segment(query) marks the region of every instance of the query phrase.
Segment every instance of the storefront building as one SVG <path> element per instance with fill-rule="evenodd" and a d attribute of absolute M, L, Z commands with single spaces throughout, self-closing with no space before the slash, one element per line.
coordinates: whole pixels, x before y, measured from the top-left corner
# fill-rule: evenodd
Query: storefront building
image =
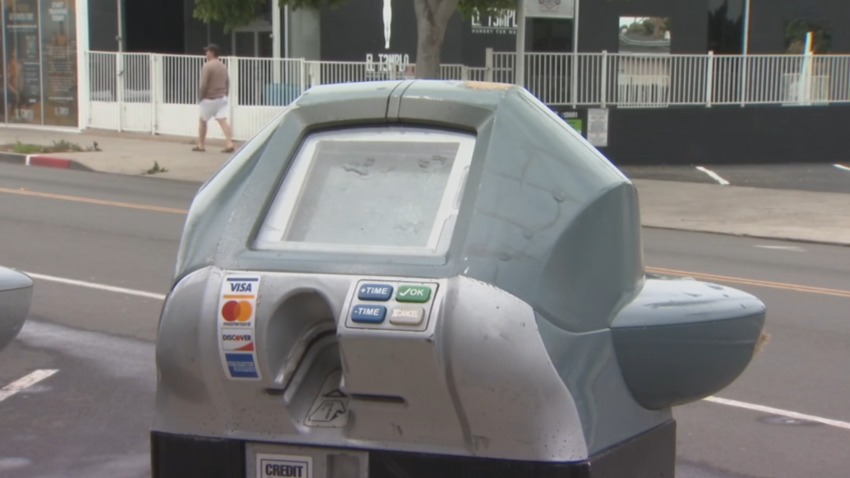
<path fill-rule="evenodd" d="M 78 123 L 78 83 L 77 74 L 78 52 L 77 27 L 78 14 L 74 0 L 2 0 L 3 18 L 0 27 L 0 40 L 2 44 L 0 51 L 2 81 L 4 93 L 0 110 L 0 121 L 9 124 L 47 125 L 57 127 L 76 127 Z"/>
<path fill-rule="evenodd" d="M 340 9 L 323 11 L 275 9 L 271 0 L 260 10 L 254 23 L 226 34 L 220 24 L 205 24 L 192 17 L 194 0 L 2 0 L 4 14 L 2 24 L 3 106 L 0 112 L 3 122 L 77 127 L 77 67 L 81 50 L 200 54 L 205 43 L 218 42 L 226 54 L 244 57 L 293 57 L 329 61 L 416 61 L 416 24 L 412 0 L 352 0 Z M 802 49 L 801 40 L 806 31 L 817 32 L 817 53 L 850 53 L 850 3 L 825 0 L 580 0 L 577 49 L 574 32 L 575 20 L 528 19 L 525 46 L 530 52 L 616 52 L 620 51 L 686 53 L 784 53 Z M 443 63 L 483 66 L 485 50 L 514 51 L 516 39 L 516 13 L 510 12 L 501 17 L 464 20 L 456 13 L 448 26 L 443 51 Z M 652 19 L 664 24 L 662 31 L 639 32 L 626 26 Z M 279 38 L 273 38 L 274 13 L 281 23 Z"/>
<path fill-rule="evenodd" d="M 0 29 L 3 89 L 0 123 L 80 129 L 118 126 L 119 130 L 191 135 L 197 77 L 204 45 L 217 42 L 226 55 L 242 58 L 302 58 L 312 65 L 293 61 L 275 70 L 257 60 L 241 60 L 233 78 L 240 85 L 233 114 L 237 132 L 247 137 L 284 103 L 268 100 L 274 88 L 294 86 L 295 93 L 316 82 L 306 79 L 316 64 L 329 71 L 328 62 L 351 62 L 361 69 L 384 63 L 416 63 L 416 25 L 413 0 L 353 0 L 336 10 L 291 10 L 268 1 L 252 23 L 225 34 L 222 24 L 206 24 L 192 17 L 193 0 L 0 0 L 4 13 Z M 742 71 L 740 62 L 706 62 L 707 52 L 720 56 L 801 55 L 807 31 L 813 33 L 813 51 L 820 56 L 850 54 L 850 2 L 827 0 L 560 0 L 560 7 L 575 12 L 568 18 L 528 18 L 525 25 L 525 50 L 534 53 L 624 53 L 612 74 L 612 91 L 628 92 L 621 83 L 630 78 L 642 82 L 641 92 L 668 91 L 669 84 L 678 84 L 679 91 L 651 104 L 609 105 L 608 139 L 602 148 L 616 161 L 653 162 L 660 155 L 678 160 L 758 161 L 832 154 L 842 148 L 840 131 L 850 111 L 850 57 L 833 58 L 828 71 L 794 64 L 774 78 L 775 97 L 761 106 L 752 83 L 717 92 L 727 95 L 726 105 L 711 89 L 711 81 L 757 79 L 758 71 Z M 512 11 L 496 17 L 451 18 L 441 56 L 443 64 L 483 68 L 487 49 L 507 54 L 516 50 L 518 16 Z M 563 64 L 575 64 L 546 80 L 552 88 L 562 90 L 587 78 L 601 85 L 597 78 L 561 55 Z M 586 130 L 589 108 L 599 108 L 598 101 L 577 101 L 546 102 Z M 671 57 L 682 54 L 695 56 L 693 63 L 704 66 L 693 78 L 682 75 L 672 62 L 659 62 L 649 70 L 639 56 Z M 816 102 L 793 100 L 795 81 L 806 78 L 817 80 Z M 527 69 L 528 78 L 550 73 L 546 65 Z M 362 81 L 356 77 L 324 78 L 318 82 Z M 688 104 L 675 96 L 684 91 L 696 99 Z M 495 81 L 512 81 L 511 69 Z M 786 96 L 800 108 L 783 108 Z M 664 142 L 666 150 L 644 146 Z M 722 132 L 724 141 L 714 140 Z"/>
<path fill-rule="evenodd" d="M 272 57 L 277 43 L 282 56 L 331 61 L 365 61 L 368 55 L 405 55 L 415 63 L 416 26 L 412 0 L 351 0 L 340 9 L 316 11 L 278 11 L 281 33 L 277 42 L 272 38 L 275 10 L 270 2 L 259 10 L 255 23 L 225 35 L 220 24 L 205 24 L 192 17 L 193 0 L 123 0 L 123 51 L 198 54 L 205 43 L 216 42 L 229 54 L 240 56 Z M 581 52 L 623 51 L 622 26 L 632 19 L 663 19 L 669 34 L 669 53 L 703 54 L 709 51 L 722 54 L 762 54 L 786 53 L 799 40 L 803 31 L 814 30 L 820 34 L 819 53 L 850 53 L 850 3 L 831 0 L 579 0 L 579 26 L 577 50 Z M 443 62 L 475 66 L 483 64 L 485 49 L 489 47 L 497 51 L 512 51 L 515 45 L 516 15 L 511 12 L 500 18 L 480 18 L 463 21 L 458 13 L 450 21 L 443 52 Z M 527 51 L 572 52 L 574 20 L 528 19 L 526 37 Z M 91 50 L 118 51 L 118 0 L 89 0 Z"/>

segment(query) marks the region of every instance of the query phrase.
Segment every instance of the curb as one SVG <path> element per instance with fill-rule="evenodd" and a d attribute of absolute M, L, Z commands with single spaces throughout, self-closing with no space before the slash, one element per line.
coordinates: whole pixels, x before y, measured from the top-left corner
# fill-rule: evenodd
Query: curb
<path fill-rule="evenodd" d="M 92 172 L 100 172 L 71 159 L 39 154 L 28 155 L 6 152 L 0 152 L 0 164 L 14 164 L 39 167 L 47 167 Z M 683 232 L 710 234 L 733 237 L 747 237 L 757 239 L 770 240 L 829 246 L 850 247 L 850 243 L 833 241 L 834 242 L 795 237 L 773 236 L 744 233 L 725 232 L 668 226 L 641 224 L 642 228 Z M 162 178 L 167 180 L 197 182 L 193 180 Z M 117 174 L 109 173 L 104 174 Z"/>
<path fill-rule="evenodd" d="M 850 243 L 834 241 L 832 242 L 828 241 L 784 236 L 774 236 L 746 233 L 721 232 L 717 231 L 705 230 L 686 228 L 678 228 L 670 226 L 662 226 L 641 224 L 642 228 L 671 231 L 705 234 L 709 234 L 733 237 L 758 239 L 806 244 L 841 247 L 850 247 Z"/>
<path fill-rule="evenodd" d="M 28 155 L 16 153 L 0 152 L 0 163 L 25 165 L 26 166 L 45 167 L 93 172 L 94 170 L 78 162 L 71 159 L 47 155 L 36 154 Z"/>

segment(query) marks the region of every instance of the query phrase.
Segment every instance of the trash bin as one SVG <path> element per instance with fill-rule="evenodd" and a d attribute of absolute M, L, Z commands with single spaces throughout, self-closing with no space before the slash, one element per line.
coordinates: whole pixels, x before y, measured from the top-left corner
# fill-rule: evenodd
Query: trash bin
<path fill-rule="evenodd" d="M 631 182 L 574 130 L 524 89 L 504 84 L 410 80 L 320 86 L 310 89 L 252 140 L 199 191 L 190 209 L 178 254 L 175 282 L 162 310 L 156 356 L 159 377 L 152 439 L 153 477 L 308 477 L 315 478 L 464 477 L 663 477 L 674 475 L 676 429 L 670 407 L 702 399 L 730 384 L 749 364 L 765 319 L 765 307 L 757 298 L 730 288 L 689 280 L 649 277 L 644 272 L 637 193 Z"/>

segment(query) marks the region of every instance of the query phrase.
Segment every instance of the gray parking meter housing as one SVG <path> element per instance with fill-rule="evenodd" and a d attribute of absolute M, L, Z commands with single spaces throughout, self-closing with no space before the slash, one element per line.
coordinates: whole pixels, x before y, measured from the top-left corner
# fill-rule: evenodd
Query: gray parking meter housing
<path fill-rule="evenodd" d="M 31 278 L 22 272 L 0 266 L 0 352 L 15 339 L 23 327 L 31 307 L 33 291 L 33 283 Z"/>
<path fill-rule="evenodd" d="M 311 476 L 333 477 L 336 455 L 352 458 L 347 476 L 474 476 L 594 476 L 672 476 L 675 454 L 675 430 L 670 407 L 701 399 L 729 385 L 749 363 L 765 320 L 764 304 L 744 292 L 698 281 L 646 277 L 643 266 L 637 193 L 633 185 L 606 158 L 527 91 L 510 85 L 416 80 L 323 86 L 309 90 L 254 138 L 200 190 L 190 210 L 178 256 L 175 285 L 163 308 L 157 351 L 159 379 L 153 436 L 154 477 L 186 476 L 188 461 L 204 476 L 273 476 L 274 466 L 307 467 Z M 241 361 L 233 362 L 225 340 L 239 340 Z M 213 453 L 220 462 L 192 458 Z M 241 319 L 249 327 L 230 333 Z M 325 423 L 314 417 L 327 409 Z"/>

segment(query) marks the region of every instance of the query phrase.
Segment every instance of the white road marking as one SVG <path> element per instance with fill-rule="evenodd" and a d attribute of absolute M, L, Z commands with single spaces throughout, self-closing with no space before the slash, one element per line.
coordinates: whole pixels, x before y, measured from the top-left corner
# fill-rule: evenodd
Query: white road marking
<path fill-rule="evenodd" d="M 53 282 L 83 287 L 110 292 L 118 293 L 158 300 L 164 300 L 166 296 L 162 294 L 111 286 L 107 285 L 82 281 L 57 277 L 47 275 L 24 272 L 34 279 L 38 279 Z"/>
<path fill-rule="evenodd" d="M 696 169 L 706 174 L 716 181 L 721 185 L 729 185 L 730 183 L 724 179 L 714 172 L 705 168 L 699 165 Z"/>
<path fill-rule="evenodd" d="M 0 389 L 0 402 L 14 395 L 51 376 L 58 372 L 58 370 L 37 370 L 18 380 Z"/>
<path fill-rule="evenodd" d="M 710 402 L 744 409 L 802 420 L 819 423 L 847 430 L 850 430 L 850 423 L 841 421 L 824 418 L 771 407 L 715 397 L 708 397 L 703 400 Z"/>
<path fill-rule="evenodd" d="M 834 168 L 835 166 L 836 168 L 850 172 L 850 167 L 842 165 L 843 164 L 834 164 Z"/>
<path fill-rule="evenodd" d="M 753 247 L 759 248 L 775 250 L 783 250 L 801 252 L 805 252 L 805 249 L 797 246 L 785 246 L 763 245 L 756 245 Z"/>

